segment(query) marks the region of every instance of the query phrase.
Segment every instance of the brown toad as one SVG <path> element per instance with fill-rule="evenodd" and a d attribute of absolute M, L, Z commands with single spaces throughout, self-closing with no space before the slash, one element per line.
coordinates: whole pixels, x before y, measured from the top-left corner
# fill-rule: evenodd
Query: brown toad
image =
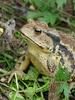
<path fill-rule="evenodd" d="M 31 52 L 28 54 L 32 55 L 31 60 L 31 61 L 33 64 L 34 65 L 38 68 L 37 69 L 41 68 L 41 70 L 42 68 L 41 73 L 44 67 L 45 70 L 45 75 L 47 70 L 48 72 L 48 67 L 52 65 L 49 63 L 51 63 L 56 66 L 57 64 L 58 66 L 59 62 L 63 65 L 65 65 L 65 67 L 67 67 L 70 72 L 73 71 L 74 71 L 75 65 L 75 43 L 74 45 L 75 40 L 70 36 L 69 35 L 55 30 L 56 29 L 49 28 L 46 24 L 38 22 L 39 21 L 34 22 L 36 21 L 31 21 L 22 28 L 21 31 L 24 35 L 26 38 L 28 42 L 28 52 Z M 42 62 L 40 63 L 42 64 L 40 68 L 39 65 L 37 67 L 38 62 Z M 33 56 L 36 60 L 37 58 L 37 64 L 34 63 L 36 62 L 33 58 Z M 45 66 L 43 67 L 42 67 L 43 64 Z M 45 56 L 42 56 L 43 55 Z"/>
<path fill-rule="evenodd" d="M 30 62 L 37 68 L 40 73 L 46 75 L 55 76 L 56 70 L 57 72 L 58 67 L 57 67 L 60 62 L 62 65 L 62 67 L 67 67 L 67 68 L 70 73 L 74 73 L 75 67 L 75 43 L 74 45 L 75 40 L 73 39 L 72 38 L 72 37 L 67 34 L 63 33 L 52 28 L 49 28 L 47 24 L 41 23 L 38 21 L 31 21 L 33 20 L 30 21 L 25 25 L 21 28 L 21 32 L 23 33 L 23 38 L 24 36 L 27 41 L 28 46 L 28 50 L 27 50 L 25 55 L 22 56 L 24 57 L 21 57 L 15 67 L 16 67 L 16 72 L 19 72 L 19 74 L 24 70 L 26 70 L 28 66 L 30 63 Z M 24 58 L 23 60 L 21 59 Z"/>

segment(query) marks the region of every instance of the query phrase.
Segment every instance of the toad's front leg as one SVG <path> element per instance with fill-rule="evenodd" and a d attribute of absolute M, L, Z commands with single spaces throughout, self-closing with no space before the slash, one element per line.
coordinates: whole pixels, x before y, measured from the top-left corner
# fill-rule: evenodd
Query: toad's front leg
<path fill-rule="evenodd" d="M 11 73 L 10 78 L 9 76 L 8 83 L 9 83 L 14 75 L 17 74 L 19 76 L 21 77 L 19 78 L 23 78 L 24 72 L 22 71 L 26 70 L 30 62 L 29 59 L 28 55 L 23 55 L 25 56 L 20 57 L 15 66 L 15 68 Z"/>

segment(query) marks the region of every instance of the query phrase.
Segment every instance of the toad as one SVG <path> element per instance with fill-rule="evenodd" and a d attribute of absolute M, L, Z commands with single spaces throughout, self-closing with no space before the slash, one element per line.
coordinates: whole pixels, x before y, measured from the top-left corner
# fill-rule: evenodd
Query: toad
<path fill-rule="evenodd" d="M 21 57 L 15 67 L 17 73 L 22 75 L 23 70 L 25 70 L 29 67 L 28 66 L 30 63 L 31 62 L 41 74 L 52 76 L 55 76 L 56 70 L 57 72 L 58 67 L 57 67 L 59 63 L 61 63 L 63 68 L 63 66 L 67 67 L 67 68 L 70 73 L 74 73 L 75 69 L 75 43 L 74 45 L 75 40 L 70 36 L 69 35 L 56 30 L 52 28 L 49 28 L 47 24 L 39 22 L 40 21 L 34 21 L 32 20 L 30 21 L 21 28 L 21 32 L 23 33 L 23 37 L 27 40 L 28 50 L 27 48 L 26 54 Z"/>

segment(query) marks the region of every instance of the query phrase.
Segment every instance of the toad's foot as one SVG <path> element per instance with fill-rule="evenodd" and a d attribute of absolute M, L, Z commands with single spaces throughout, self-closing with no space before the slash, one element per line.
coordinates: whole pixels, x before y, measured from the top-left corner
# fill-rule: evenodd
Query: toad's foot
<path fill-rule="evenodd" d="M 8 82 L 8 84 L 16 73 L 19 77 L 20 75 L 20 78 L 23 78 L 24 74 L 24 72 L 23 71 L 27 69 L 29 64 L 29 61 L 28 56 L 23 56 L 21 57 L 20 58 L 18 62 L 17 61 L 15 68 L 11 73 L 10 77 L 9 77 Z"/>
<path fill-rule="evenodd" d="M 10 83 L 10 82 L 15 75 L 20 76 L 18 77 L 22 79 L 24 75 L 24 72 L 21 70 L 16 70 L 16 69 L 12 71 L 10 76 L 8 80 L 8 83 Z"/>

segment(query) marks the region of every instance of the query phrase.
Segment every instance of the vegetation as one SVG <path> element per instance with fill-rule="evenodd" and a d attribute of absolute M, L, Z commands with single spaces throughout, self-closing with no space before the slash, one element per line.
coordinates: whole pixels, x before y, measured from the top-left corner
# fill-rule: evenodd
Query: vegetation
<path fill-rule="evenodd" d="M 49 88 L 52 83 L 52 81 L 59 84 L 58 88 L 57 89 L 56 94 L 61 96 L 63 94 L 62 100 L 69 100 L 70 95 L 74 96 L 75 98 L 75 89 L 74 87 L 71 91 L 69 87 L 70 86 L 69 81 L 71 77 L 71 76 L 67 69 L 65 67 L 64 70 L 60 64 L 59 63 L 59 68 L 56 73 L 55 76 L 55 78 L 53 79 L 50 77 L 42 75 L 37 71 L 33 65 L 30 65 L 27 71 L 27 72 L 24 73 L 24 75 L 23 79 L 20 79 L 15 73 L 15 75 L 10 83 L 7 83 L 7 80 L 11 72 L 11 71 L 14 67 L 16 63 L 16 59 L 21 55 L 19 54 L 20 48 L 16 46 L 15 53 L 11 50 L 7 48 L 6 47 L 4 51 L 3 48 L 0 53 L 0 91 L 1 97 L 6 98 L 6 100 L 41 100 L 45 100 L 45 93 L 48 92 L 49 92 Z M 36 20 L 42 21 L 48 24 L 49 26 L 61 29 L 63 29 L 63 31 L 68 29 L 70 31 L 74 33 L 75 27 L 75 15 L 74 17 L 75 9 L 75 0 L 21 0 L 18 2 L 16 1 L 16 9 L 15 7 L 14 5 L 0 4 L 0 9 L 1 13 L 5 14 L 4 17 L 5 21 L 6 20 L 10 18 L 14 18 L 13 17 L 18 20 L 18 26 L 20 21 L 22 21 L 20 22 L 26 21 L 30 18 Z M 24 45 L 26 44 L 26 40 L 22 37 L 20 32 L 16 32 L 15 35 L 16 38 L 20 40 L 20 43 Z M 20 9 L 18 9 L 18 7 L 19 3 L 22 7 L 23 5 L 24 4 L 27 8 L 27 12 L 26 15 L 24 10 L 26 8 L 20 7 Z M 17 14 L 19 11 L 22 12 L 22 15 L 19 15 L 19 18 Z M 69 12 L 69 7 L 71 7 L 70 10 Z M 68 4 L 68 8 L 66 7 Z M 15 8 L 16 10 L 16 14 L 15 12 Z M 65 25 L 66 27 L 66 28 L 64 27 Z M 6 93 L 7 91 L 8 95 Z M 69 4 L 70 2 L 70 6 Z M 14 0 L 13 1 L 14 3 Z"/>
<path fill-rule="evenodd" d="M 62 21 L 66 23 L 71 27 L 73 27 L 71 26 L 75 27 L 74 21 L 75 21 L 73 14 L 74 15 L 75 2 L 74 4 L 75 0 L 61 0 L 63 1 L 59 0 L 47 0 L 47 2 L 44 0 L 36 0 L 38 1 L 34 0 L 24 0 L 26 4 L 27 3 L 31 3 L 29 4 L 33 5 L 34 9 L 33 11 L 29 11 L 28 14 L 28 18 L 37 19 L 47 23 L 47 24 L 51 24 L 52 26 L 55 25 L 55 26 L 59 25 Z M 68 4 L 68 8 L 66 7 Z"/>

